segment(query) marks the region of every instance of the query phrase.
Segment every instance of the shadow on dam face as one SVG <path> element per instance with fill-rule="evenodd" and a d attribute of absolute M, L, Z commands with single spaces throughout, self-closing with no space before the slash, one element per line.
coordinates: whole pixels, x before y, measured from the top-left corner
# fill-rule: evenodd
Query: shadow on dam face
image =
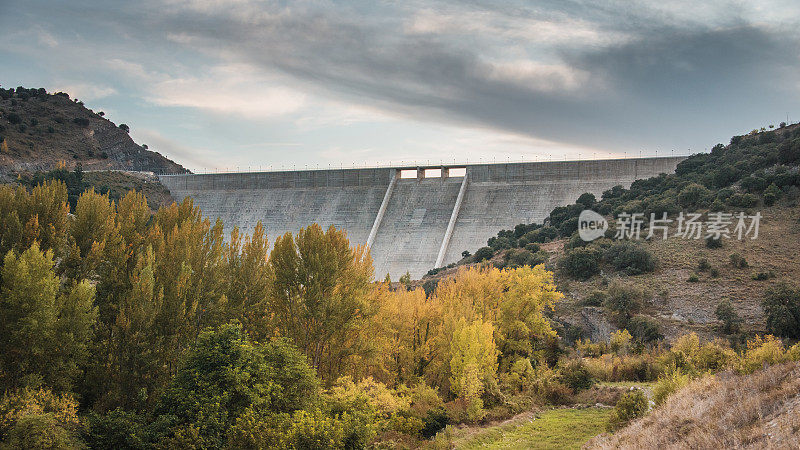
<path fill-rule="evenodd" d="M 608 160 L 383 168 L 244 173 L 163 175 L 159 177 L 177 201 L 191 196 L 204 215 L 212 219 L 220 218 L 228 230 L 235 225 L 245 232 L 252 232 L 259 220 L 263 223 L 271 243 L 280 235 L 317 223 L 324 227 L 331 225 L 346 230 L 352 245 L 370 243 L 377 279 L 388 273 L 395 280 L 408 271 L 416 279 L 432 268 L 458 261 L 463 250 L 474 252 L 501 229 L 509 229 L 520 223 L 541 223 L 554 207 L 572 204 L 582 193 L 589 192 L 599 197 L 604 191 L 618 184 L 627 187 L 635 180 L 673 172 L 683 157 L 663 157 Z"/>

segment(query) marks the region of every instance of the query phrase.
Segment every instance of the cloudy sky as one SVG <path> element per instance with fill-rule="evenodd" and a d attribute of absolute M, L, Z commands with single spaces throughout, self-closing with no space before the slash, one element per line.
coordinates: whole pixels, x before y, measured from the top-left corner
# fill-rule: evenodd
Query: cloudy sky
<path fill-rule="evenodd" d="M 800 119 L 800 1 L 780 1 L 511 1 L 325 1 L 197 0 L 88 1 L 0 0 L 0 82 L 5 88 L 20 85 L 66 91 L 117 123 L 130 124 L 132 137 L 194 170 L 332 166 L 408 162 L 536 160 L 679 154 L 702 151 L 756 127 Z"/>

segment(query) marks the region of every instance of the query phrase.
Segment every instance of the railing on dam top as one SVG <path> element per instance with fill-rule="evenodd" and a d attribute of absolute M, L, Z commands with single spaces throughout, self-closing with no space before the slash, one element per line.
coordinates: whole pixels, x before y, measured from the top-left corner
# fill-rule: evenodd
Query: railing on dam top
<path fill-rule="evenodd" d="M 478 160 L 451 160 L 397 161 L 380 162 L 369 164 L 360 164 L 356 162 L 349 164 L 343 164 L 311 165 L 307 164 L 277 165 L 260 165 L 210 168 L 203 168 L 192 172 L 196 175 L 203 175 L 237 173 L 280 172 L 315 171 L 359 169 L 408 169 L 427 168 L 432 169 L 444 167 L 457 167 L 498 164 L 542 163 L 553 162 L 575 162 L 663 158 L 680 157 L 684 158 L 692 155 L 691 151 L 674 151 L 668 152 L 624 152 L 620 154 L 595 155 L 590 159 L 581 159 L 580 153 L 577 159 L 561 158 L 550 156 L 536 156 L 526 159 L 479 158 Z M 191 175 L 183 173 L 168 173 L 164 172 L 157 175 Z"/>

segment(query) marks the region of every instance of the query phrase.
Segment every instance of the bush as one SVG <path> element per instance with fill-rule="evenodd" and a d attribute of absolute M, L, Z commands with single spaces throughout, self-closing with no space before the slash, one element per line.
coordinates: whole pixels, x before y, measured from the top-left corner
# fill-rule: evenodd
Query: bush
<path fill-rule="evenodd" d="M 656 406 L 663 404 L 668 397 L 687 384 L 691 381 L 690 375 L 683 373 L 679 368 L 671 367 L 666 373 L 659 377 L 653 389 L 653 400 Z"/>
<path fill-rule="evenodd" d="M 748 267 L 748 263 L 747 263 L 746 259 L 739 254 L 737 253 L 732 253 L 729 258 L 731 265 L 736 268 L 744 268 Z"/>
<path fill-rule="evenodd" d="M 625 426 L 634 419 L 644 416 L 647 412 L 649 408 L 649 403 L 647 397 L 642 390 L 635 388 L 630 391 L 622 395 L 611 413 L 607 427 L 608 431 L 615 431 Z"/>
<path fill-rule="evenodd" d="M 758 198 L 754 195 L 749 193 L 743 194 L 738 193 L 731 196 L 728 200 L 728 204 L 733 207 L 744 208 L 750 208 L 755 207 L 758 203 Z"/>
<path fill-rule="evenodd" d="M 597 202 L 595 195 L 591 193 L 585 193 L 580 195 L 576 201 L 576 204 L 582 205 L 586 208 L 590 208 L 594 206 Z"/>
<path fill-rule="evenodd" d="M 101 449 L 115 449 L 119 448 L 130 449 L 146 449 L 146 432 L 143 418 L 137 414 L 120 409 L 116 409 L 105 414 L 92 413 L 88 414 L 88 427 L 84 438 L 90 448 Z"/>
<path fill-rule="evenodd" d="M 705 243 L 706 247 L 710 249 L 714 249 L 721 248 L 723 245 L 722 240 L 719 238 L 715 238 L 712 236 L 710 236 L 706 238 Z"/>
<path fill-rule="evenodd" d="M 630 317 L 641 309 L 643 302 L 647 295 L 644 290 L 616 281 L 609 286 L 606 299 L 604 305 L 612 314 L 620 326 L 626 324 Z"/>
<path fill-rule="evenodd" d="M 636 316 L 630 320 L 627 327 L 634 339 L 642 343 L 649 343 L 654 342 L 663 338 L 660 332 L 660 326 L 654 319 L 643 316 Z"/>
<path fill-rule="evenodd" d="M 733 334 L 739 331 L 742 320 L 728 299 L 726 299 L 719 303 L 715 311 L 716 318 L 722 322 L 721 331 L 726 334 Z"/>
<path fill-rule="evenodd" d="M 494 250 L 490 247 L 486 246 L 488 247 L 483 247 L 477 250 L 474 255 L 474 262 L 480 262 L 486 260 L 491 259 L 494 254 Z"/>
<path fill-rule="evenodd" d="M 77 412 L 77 402 L 70 396 L 53 394 L 50 390 L 26 388 L 5 393 L 0 402 L 0 448 L 81 448 L 78 435 L 81 425 Z"/>
<path fill-rule="evenodd" d="M 251 344 L 245 337 L 240 324 L 232 323 L 201 332 L 193 350 L 154 409 L 156 414 L 171 418 L 165 427 L 168 434 L 179 433 L 183 430 L 193 430 L 203 442 L 210 446 L 221 446 L 228 429 L 247 411 L 253 409 L 257 414 L 278 413 L 288 413 L 311 405 L 319 395 L 319 383 L 314 369 L 310 367 L 304 354 L 287 341 L 278 340 L 262 344 Z"/>
<path fill-rule="evenodd" d="M 774 277 L 774 273 L 770 271 L 765 272 L 761 271 L 763 272 L 755 272 L 751 275 L 751 279 L 757 281 L 762 281 L 767 280 Z"/>
<path fill-rule="evenodd" d="M 629 275 L 636 275 L 644 273 L 651 272 L 655 269 L 655 260 L 650 251 L 640 245 L 627 241 L 623 241 L 615 244 L 606 251 L 606 259 L 618 270 L 623 271 Z"/>
<path fill-rule="evenodd" d="M 607 296 L 605 291 L 601 290 L 593 290 L 583 301 L 583 305 L 588 306 L 602 306 L 606 300 Z"/>
<path fill-rule="evenodd" d="M 6 118 L 9 122 L 10 123 L 16 125 L 22 123 L 22 119 L 21 118 L 18 114 L 14 113 L 9 113 Z"/>
<path fill-rule="evenodd" d="M 72 122 L 82 127 L 88 127 L 90 123 L 89 119 L 83 118 L 74 118 Z"/>
<path fill-rule="evenodd" d="M 594 383 L 590 374 L 586 367 L 580 359 L 576 359 L 568 362 L 560 369 L 559 381 L 571 389 L 575 393 L 590 388 Z"/>
<path fill-rule="evenodd" d="M 131 132 L 129 126 L 123 123 L 119 125 L 119 128 L 127 133 Z"/>
<path fill-rule="evenodd" d="M 795 287 L 785 283 L 778 283 L 767 290 L 764 300 L 762 304 L 766 315 L 766 323 L 768 332 L 777 336 L 796 339 L 800 338 L 800 288 Z"/>
<path fill-rule="evenodd" d="M 429 409 L 423 421 L 423 426 L 420 433 L 423 438 L 429 439 L 436 435 L 441 430 L 445 428 L 449 424 L 450 420 L 446 409 L 442 407 Z"/>
<path fill-rule="evenodd" d="M 699 282 L 699 277 L 696 273 L 692 273 L 687 280 L 687 282 Z"/>
<path fill-rule="evenodd" d="M 709 262 L 706 258 L 703 258 L 699 260 L 698 265 L 698 271 L 703 272 L 708 270 L 712 267 L 711 266 Z"/>
<path fill-rule="evenodd" d="M 681 190 L 677 198 L 677 202 L 681 207 L 689 209 L 695 209 L 704 206 L 708 201 L 711 194 L 707 188 L 697 183 L 693 183 L 688 185 Z"/>
<path fill-rule="evenodd" d="M 773 183 L 764 191 L 764 204 L 767 206 L 772 206 L 779 199 L 782 194 L 781 189 Z"/>
<path fill-rule="evenodd" d="M 601 254 L 599 250 L 591 247 L 583 247 L 569 250 L 559 262 L 559 267 L 568 275 L 576 279 L 585 280 L 596 274 L 600 271 Z"/>

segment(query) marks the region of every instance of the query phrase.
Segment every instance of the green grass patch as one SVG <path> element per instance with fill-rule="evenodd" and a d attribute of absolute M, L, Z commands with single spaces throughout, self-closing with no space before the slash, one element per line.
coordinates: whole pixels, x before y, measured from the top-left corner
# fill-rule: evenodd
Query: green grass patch
<path fill-rule="evenodd" d="M 456 447 L 462 449 L 579 449 L 587 440 L 603 432 L 611 410 L 607 408 L 585 408 L 583 409 L 556 409 L 544 411 L 536 415 L 534 420 L 521 424 L 505 425 L 489 428 Z"/>

